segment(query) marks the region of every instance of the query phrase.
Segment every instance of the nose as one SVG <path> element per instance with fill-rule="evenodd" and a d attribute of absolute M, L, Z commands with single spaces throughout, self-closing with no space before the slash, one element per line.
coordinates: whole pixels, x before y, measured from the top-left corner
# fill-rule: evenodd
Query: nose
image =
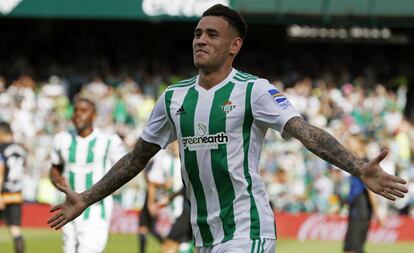
<path fill-rule="evenodd" d="M 202 45 L 206 44 L 206 35 L 207 34 L 203 33 L 201 35 L 195 38 L 197 46 L 198 45 Z"/>

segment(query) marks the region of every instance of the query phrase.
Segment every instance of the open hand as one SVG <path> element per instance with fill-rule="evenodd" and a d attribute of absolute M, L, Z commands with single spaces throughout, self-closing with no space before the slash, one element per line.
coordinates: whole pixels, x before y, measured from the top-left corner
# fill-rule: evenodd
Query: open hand
<path fill-rule="evenodd" d="M 396 197 L 403 198 L 404 194 L 408 192 L 407 187 L 403 185 L 407 183 L 405 180 L 396 176 L 386 173 L 378 164 L 389 154 L 388 150 L 384 150 L 373 160 L 365 164 L 362 168 L 362 172 L 361 179 L 366 185 L 370 190 L 390 200 L 396 201 Z"/>
<path fill-rule="evenodd" d="M 71 190 L 68 186 L 64 185 L 56 184 L 57 188 L 64 193 L 65 193 L 66 197 L 65 201 L 61 204 L 56 205 L 51 208 L 50 212 L 59 211 L 54 216 L 50 218 L 47 222 L 51 228 L 58 230 L 66 224 L 71 221 L 77 217 L 85 210 L 87 206 L 83 200 L 82 201 L 81 195 Z"/>

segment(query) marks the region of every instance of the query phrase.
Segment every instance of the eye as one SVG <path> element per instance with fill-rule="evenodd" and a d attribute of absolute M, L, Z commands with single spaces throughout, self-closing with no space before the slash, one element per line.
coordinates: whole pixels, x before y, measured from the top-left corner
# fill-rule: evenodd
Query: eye
<path fill-rule="evenodd" d="M 210 33 L 208 34 L 210 38 L 217 38 L 218 36 L 218 34 L 216 33 Z"/>
<path fill-rule="evenodd" d="M 197 38 L 199 38 L 201 36 L 201 32 L 199 31 L 195 31 L 194 33 L 194 37 Z"/>

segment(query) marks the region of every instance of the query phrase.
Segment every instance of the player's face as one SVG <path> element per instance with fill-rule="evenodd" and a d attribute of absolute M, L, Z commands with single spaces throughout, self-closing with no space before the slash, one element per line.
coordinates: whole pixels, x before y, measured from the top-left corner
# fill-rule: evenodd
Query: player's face
<path fill-rule="evenodd" d="M 95 119 L 95 111 L 93 106 L 87 102 L 83 101 L 79 101 L 75 103 L 74 108 L 74 112 L 72 117 L 72 121 L 78 133 L 90 128 L 92 128 L 94 119 Z"/>
<path fill-rule="evenodd" d="M 193 47 L 193 56 L 194 64 L 197 68 L 209 71 L 213 71 L 217 69 L 225 63 L 229 61 L 232 55 L 235 55 L 238 51 L 234 53 L 234 47 L 233 49 L 234 40 L 237 36 L 236 33 L 226 20 L 221 17 L 211 16 L 206 16 L 200 20 L 194 32 Z"/>

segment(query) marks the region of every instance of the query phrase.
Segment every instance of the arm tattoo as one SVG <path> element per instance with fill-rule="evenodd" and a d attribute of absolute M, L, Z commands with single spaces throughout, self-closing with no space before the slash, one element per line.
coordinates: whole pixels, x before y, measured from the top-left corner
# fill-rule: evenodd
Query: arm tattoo
<path fill-rule="evenodd" d="M 147 142 L 140 138 L 139 138 L 132 151 L 128 153 L 117 162 L 108 172 L 105 176 L 90 189 L 82 193 L 82 197 L 86 204 L 90 205 L 104 198 L 115 191 L 128 182 L 139 173 L 143 170 L 148 162 L 160 149 L 158 145 Z"/>
<path fill-rule="evenodd" d="M 360 168 L 364 163 L 362 159 L 353 154 L 336 140 L 334 137 L 325 131 L 309 124 L 306 121 L 299 117 L 294 117 L 287 122 L 284 129 L 288 133 L 303 143 L 305 147 L 318 156 L 328 162 L 348 172 L 353 175 L 360 176 L 361 172 Z"/>

